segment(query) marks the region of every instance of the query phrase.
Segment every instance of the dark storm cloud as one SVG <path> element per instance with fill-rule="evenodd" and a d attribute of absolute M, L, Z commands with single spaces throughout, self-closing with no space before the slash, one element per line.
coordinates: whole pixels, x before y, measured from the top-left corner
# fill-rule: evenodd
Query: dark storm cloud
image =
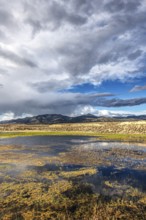
<path fill-rule="evenodd" d="M 103 98 L 104 97 L 108 97 L 113 96 L 113 94 L 107 93 L 102 93 L 100 94 L 85 94 L 87 95 L 81 94 L 68 94 L 67 96 L 63 94 L 58 94 L 58 98 L 57 101 L 53 100 L 50 103 L 49 101 L 44 103 L 43 102 L 41 103 L 33 100 L 29 102 L 29 106 L 33 109 L 39 109 L 45 112 L 45 110 L 49 110 L 51 112 L 59 113 L 59 112 L 63 114 L 65 111 L 67 115 L 72 113 L 80 106 L 84 107 L 85 106 L 99 106 L 95 103 L 97 103 L 97 100 L 99 100 Z M 28 104 L 27 105 L 28 107 Z"/>
<path fill-rule="evenodd" d="M 93 14 L 98 12 L 99 11 L 103 9 L 103 5 L 104 5 L 102 0 L 98 0 L 98 3 L 97 0 L 87 1 L 89 0 L 73 0 L 67 1 L 69 0 L 64 0 L 65 4 L 68 3 L 70 4 L 70 6 L 74 11 L 83 15 L 87 15 L 89 16 Z"/>
<path fill-rule="evenodd" d="M 139 86 L 137 85 L 133 87 L 130 91 L 131 92 L 138 92 L 139 91 L 146 90 L 146 85 L 142 86 Z"/>
<path fill-rule="evenodd" d="M 119 107 L 134 106 L 144 104 L 146 104 L 146 98 L 123 99 L 108 99 L 104 97 L 109 97 L 113 95 L 111 94 L 90 94 L 86 95 L 80 94 L 70 94 L 66 95 L 58 94 L 58 100 L 57 97 L 52 95 L 52 99 L 47 101 L 37 99 L 29 100 L 23 103 L 22 102 L 18 103 L 17 108 L 16 107 L 14 103 L 13 106 L 13 111 L 18 113 L 17 114 L 19 116 L 23 108 L 24 109 L 26 113 L 32 113 L 34 112 L 35 114 L 44 113 L 47 111 L 50 113 L 52 112 L 57 113 L 61 113 L 70 114 L 79 107 L 90 106 L 99 107 Z M 9 108 L 9 105 L 0 108 L 0 111 L 6 111 L 7 108 Z"/>
<path fill-rule="evenodd" d="M 132 99 L 124 99 L 126 100 L 119 99 L 103 100 L 99 100 L 101 101 L 97 102 L 97 106 L 108 107 L 121 107 L 130 106 L 134 106 L 144 104 L 146 104 L 146 98 L 136 98 Z"/>
<path fill-rule="evenodd" d="M 111 0 L 113 1 L 108 1 L 105 5 L 105 9 L 111 11 L 109 12 L 114 12 L 118 13 L 118 12 L 123 10 L 127 12 L 131 12 L 131 11 L 133 12 L 134 11 L 140 6 L 141 2 L 140 0 L 135 1 L 131 0 Z"/>
<path fill-rule="evenodd" d="M 27 97 L 27 99 L 17 101 L 17 103 L 15 100 L 11 100 L 11 102 L 7 103 L 6 104 L 4 100 L 2 105 L 0 107 L 0 112 L 8 112 L 11 107 L 11 112 L 15 112 L 16 115 L 21 115 L 22 110 L 26 113 L 35 114 L 45 113 L 46 111 L 49 113 L 53 112 L 55 113 L 70 114 L 80 106 L 85 107 L 83 106 L 90 105 L 96 106 L 97 100 L 101 100 L 106 97 L 110 97 L 114 95 L 113 94 L 107 93 L 101 93 L 97 94 L 93 93 L 89 94 L 71 93 L 52 93 L 48 98 L 48 94 L 46 93 L 45 95 L 43 94 L 38 95 L 32 98 L 31 97 Z"/>
<path fill-rule="evenodd" d="M 87 17 L 76 13 L 76 11 L 73 11 L 67 7 L 68 5 L 67 1 L 66 4 L 61 4 L 60 2 L 54 1 L 42 1 L 43 3 L 43 5 L 39 5 L 38 1 L 36 0 L 34 0 L 30 2 L 25 2 L 24 7 L 27 15 L 26 22 L 30 24 L 33 28 L 35 32 L 37 31 L 44 30 L 48 28 L 51 28 L 52 30 L 58 28 L 66 22 L 72 25 L 78 26 L 81 25 L 85 24 L 87 20 Z M 34 17 L 34 14 L 38 15 L 36 16 L 38 17 Z"/>
<path fill-rule="evenodd" d="M 63 89 L 65 85 L 65 84 L 64 80 L 60 80 L 54 79 L 55 80 L 44 81 L 40 82 L 42 81 L 36 83 L 32 83 L 29 85 L 38 91 L 38 92 L 43 93 L 50 91 L 58 90 L 58 83 L 59 85 L 60 90 L 61 88 Z"/>
<path fill-rule="evenodd" d="M 0 24 L 3 26 L 9 26 L 13 23 L 14 19 L 13 14 L 12 16 L 11 12 L 4 10 L 6 9 L 1 9 L 0 7 Z"/>
<path fill-rule="evenodd" d="M 143 50 L 136 50 L 136 51 L 128 55 L 128 57 L 130 60 L 134 60 L 138 58 L 140 55 L 141 57 L 142 51 Z"/>
<path fill-rule="evenodd" d="M 129 67 L 131 64 L 131 60 L 137 60 L 141 58 L 145 55 L 145 51 L 143 54 L 141 49 L 135 50 L 135 45 L 140 46 L 145 45 L 145 39 L 143 38 L 144 34 L 143 29 L 146 25 L 145 21 L 146 19 L 146 13 L 137 11 L 134 16 L 131 12 L 131 14 L 118 14 L 111 16 L 107 27 L 98 33 L 95 31 L 91 36 L 90 32 L 85 35 L 82 35 L 82 41 L 76 37 L 72 42 L 72 38 L 68 43 L 66 48 L 64 44 L 58 49 L 58 53 L 61 53 L 67 59 L 64 59 L 63 68 L 64 66 L 65 70 L 71 73 L 71 75 L 78 75 L 88 74 L 92 67 L 96 65 L 106 64 L 112 62 L 123 65 L 122 61 L 129 59 Z M 132 76 L 135 71 L 127 69 L 128 74 L 126 75 Z M 143 69 L 145 65 L 144 63 L 141 63 L 141 68 Z M 100 78 L 97 71 L 96 76 Z M 135 65 L 135 69 L 138 74 L 137 68 Z M 105 71 L 110 72 L 110 68 Z M 121 37 L 122 33 L 124 35 Z M 138 34 L 141 33 L 141 35 Z"/>
<path fill-rule="evenodd" d="M 5 36 L 7 39 L 7 35 L 10 30 L 13 35 L 12 31 L 15 32 L 15 31 L 19 31 L 19 23 L 17 19 L 17 17 L 15 17 L 14 13 L 11 9 L 11 5 L 12 3 L 9 4 L 8 1 L 5 1 L 1 0 L 0 5 L 0 32 L 3 33 L 3 37 Z M 10 35 L 9 37 L 11 37 Z M 14 1 L 15 3 L 15 0 Z"/>

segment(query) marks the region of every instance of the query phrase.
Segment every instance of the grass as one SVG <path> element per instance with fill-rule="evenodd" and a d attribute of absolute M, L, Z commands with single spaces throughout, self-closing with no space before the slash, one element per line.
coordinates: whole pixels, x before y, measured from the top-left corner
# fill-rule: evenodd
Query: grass
<path fill-rule="evenodd" d="M 13 131 L 15 132 L 11 131 L 13 132 L 1 132 L 0 135 L 1 138 L 6 138 L 4 137 L 9 138 L 23 136 L 53 136 L 51 135 L 58 136 L 72 136 L 76 135 L 81 136 L 79 135 L 84 136 L 95 136 L 97 135 L 92 133 L 86 132 L 77 132 L 73 131 L 75 132 L 69 131 L 59 131 L 61 132 L 57 131 L 30 131 L 32 132 L 27 131 L 21 132 L 22 131 L 17 132 Z"/>
<path fill-rule="evenodd" d="M 146 134 L 139 134 L 141 133 L 133 134 L 123 134 L 105 133 L 98 133 L 94 132 L 76 131 L 37 131 L 33 130 L 35 131 L 20 131 L 14 132 L 16 131 L 8 132 L 1 132 L 0 134 L 0 138 L 12 138 L 16 137 L 33 136 L 91 136 L 98 137 L 96 138 L 100 140 L 115 141 L 134 142 L 141 142 L 145 143 L 146 141 Z"/>
<path fill-rule="evenodd" d="M 100 134 L 99 140 L 100 139 L 109 140 L 118 141 L 122 141 L 137 142 L 146 142 L 146 134 Z"/>
<path fill-rule="evenodd" d="M 86 168 L 75 171 L 63 172 L 60 173 L 60 175 L 64 178 L 74 178 L 87 175 L 92 175 L 96 174 L 97 170 L 94 168 L 87 168 L 85 169 Z"/>
<path fill-rule="evenodd" d="M 33 182 L 25 183 L 2 183 L 1 186 L 2 194 L 0 200 L 0 219 L 5 220 L 13 220 L 20 219 L 18 220 L 43 219 L 41 220 L 49 219 L 53 220 L 57 219 L 64 220 L 93 220 L 97 219 L 101 220 L 124 219 L 134 220 L 132 219 L 144 220 L 146 217 L 145 206 L 146 208 L 145 195 L 137 199 L 137 195 L 139 196 L 139 192 L 135 196 L 129 200 L 126 198 L 113 198 L 109 196 L 99 195 L 98 193 L 94 193 L 90 184 L 84 183 L 74 183 L 70 180 L 62 180 L 55 182 L 51 185 L 40 183 Z"/>
<path fill-rule="evenodd" d="M 50 125 L 46 124 L 31 125 L 15 124 L 8 124 L 0 125 L 0 138 L 8 138 L 28 136 L 43 136 L 48 135 L 71 136 L 75 135 L 76 136 L 94 136 L 98 138 L 96 139 L 103 140 L 119 141 L 138 142 L 146 142 L 146 121 L 135 121 L 133 122 L 108 122 L 82 123 L 60 124 L 54 124 Z"/>
<path fill-rule="evenodd" d="M 114 193 L 115 186 L 121 188 L 121 184 L 103 179 L 104 195 L 95 192 L 93 185 L 85 182 L 83 176 L 85 175 L 91 177 L 96 174 L 95 168 L 81 169 L 77 171 L 69 171 L 65 172 L 59 171 L 55 172 L 56 178 L 53 177 L 51 182 L 50 176 L 47 182 L 43 179 L 48 177 L 45 175 L 51 171 L 48 171 L 40 173 L 32 171 L 22 173 L 15 178 L 9 178 L 9 181 L 5 181 L 1 183 L 0 202 L 0 219 L 5 220 L 18 220 L 43 219 L 41 220 L 49 219 L 53 220 L 57 219 L 64 220 L 95 220 L 129 219 L 131 220 L 136 219 L 141 220 L 146 218 L 146 214 L 145 210 L 146 206 L 146 195 L 135 188 L 129 186 L 124 197 L 115 197 L 108 195 L 109 186 Z M 82 178 L 81 181 L 73 181 L 78 177 Z M 101 184 L 98 182 L 99 188 Z"/>

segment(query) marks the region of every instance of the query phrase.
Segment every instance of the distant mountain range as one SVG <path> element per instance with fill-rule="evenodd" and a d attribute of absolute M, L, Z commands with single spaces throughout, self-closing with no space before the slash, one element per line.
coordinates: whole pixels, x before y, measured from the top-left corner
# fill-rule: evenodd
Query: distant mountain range
<path fill-rule="evenodd" d="M 74 117 L 65 116 L 60 114 L 45 114 L 43 115 L 34 116 L 32 117 L 20 118 L 7 121 L 1 121 L 0 123 L 3 124 L 49 124 L 68 123 L 76 123 L 95 122 L 101 122 L 120 121 L 133 121 L 142 120 L 146 120 L 146 115 L 135 116 L 135 115 L 126 116 L 120 117 L 122 116 L 116 117 L 105 117 L 97 116 L 90 114 L 83 115 Z"/>

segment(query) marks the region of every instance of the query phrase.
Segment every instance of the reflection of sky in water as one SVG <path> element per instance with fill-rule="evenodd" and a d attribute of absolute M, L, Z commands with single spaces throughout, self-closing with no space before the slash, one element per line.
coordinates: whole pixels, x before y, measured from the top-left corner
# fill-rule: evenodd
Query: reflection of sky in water
<path fill-rule="evenodd" d="M 89 140 L 93 140 L 92 139 L 88 137 L 84 137 L 76 136 L 78 137 L 66 136 L 27 136 L 29 137 L 24 137 L 8 138 L 0 139 L 0 145 L 24 145 L 35 146 L 39 145 L 44 146 L 42 145 L 48 146 L 57 144 L 61 143 L 65 145 L 67 144 L 69 145 L 73 145 L 75 140 L 76 144 L 77 143 L 83 142 L 88 143 Z"/>
<path fill-rule="evenodd" d="M 42 157 L 46 156 L 50 157 L 59 155 L 59 153 L 64 153 L 69 151 L 73 149 L 78 149 L 84 151 L 97 151 L 117 149 L 123 150 L 125 149 L 131 151 L 146 152 L 146 145 L 142 144 L 134 143 L 110 142 L 103 141 L 99 141 L 94 137 L 82 137 L 76 136 L 72 137 L 66 136 L 37 136 L 33 137 L 20 137 L 8 139 L 0 139 L 0 145 L 10 145 L 14 147 L 6 152 L 11 152 L 17 154 L 31 154 Z"/>
<path fill-rule="evenodd" d="M 94 150 L 111 148 L 115 148 L 137 150 L 141 150 L 145 152 L 146 152 L 146 144 L 132 143 L 113 142 L 99 141 L 96 138 L 92 137 L 84 137 L 76 136 L 72 137 L 68 136 L 37 136 L 33 137 L 21 137 L 5 139 L 0 139 L 0 145 L 20 145 L 20 149 L 29 147 L 29 151 L 33 151 L 41 149 L 43 150 L 46 149 L 47 151 L 47 147 L 51 148 L 55 148 L 59 150 L 65 150 L 66 148 L 73 147 L 77 147 L 78 146 L 84 149 Z"/>
<path fill-rule="evenodd" d="M 96 141 L 90 143 L 86 143 L 85 141 L 81 142 L 80 143 L 80 148 L 86 150 L 97 150 L 116 148 L 123 149 L 136 150 L 146 152 L 146 145 L 141 146 L 141 144 L 135 143 L 129 143 L 113 142 L 106 142 L 98 141 L 94 142 Z"/>
<path fill-rule="evenodd" d="M 134 143 L 110 142 L 102 141 L 97 141 L 97 139 L 93 137 L 82 137 L 76 136 L 72 137 L 66 136 L 36 136 L 34 137 L 20 137 L 8 139 L 1 139 L 0 141 L 0 145 L 3 145 L 14 146 L 10 149 L 4 151 L 6 152 L 10 152 L 16 154 L 32 154 L 35 156 L 39 156 L 41 157 L 46 156 L 50 157 L 53 156 L 57 156 L 61 153 L 69 152 L 73 149 L 78 149 L 84 151 L 101 151 L 118 149 L 121 150 L 125 150 L 134 152 L 145 153 L 146 151 L 146 145 L 142 144 Z M 130 159 L 130 155 L 127 155 L 127 159 L 129 157 Z"/>
<path fill-rule="evenodd" d="M 67 172 L 77 170 L 83 168 L 91 167 L 90 158 L 86 158 L 90 155 L 98 157 L 94 160 L 98 162 L 94 164 L 94 168 L 98 169 L 97 175 L 86 176 L 82 177 L 85 182 L 94 183 L 95 188 L 102 191 L 102 189 L 105 180 L 116 181 L 121 184 L 122 181 L 124 180 L 127 185 L 131 184 L 135 187 L 140 186 L 144 187 L 146 179 L 146 172 L 143 170 L 146 165 L 146 160 L 144 156 L 146 149 L 146 145 L 135 143 L 108 142 L 104 141 L 97 141 L 97 139 L 93 137 L 71 137 L 47 136 L 43 137 L 39 136 L 37 137 L 22 137 L 7 139 L 0 139 L 0 148 L 5 145 L 13 147 L 7 148 L 0 153 L 4 155 L 3 157 L 4 159 L 3 163 L 0 163 L 0 181 L 3 181 L 7 175 L 15 179 L 16 183 L 18 180 L 19 182 L 20 174 L 26 171 L 31 171 L 35 172 L 33 178 L 37 181 L 39 180 L 40 182 L 45 180 L 45 176 L 43 176 L 43 172 L 53 171 L 56 172 L 60 172 L 60 170 Z M 63 161 L 57 161 L 53 156 L 60 158 L 60 153 L 67 155 L 71 152 L 80 152 L 77 163 L 71 163 L 69 159 L 67 163 L 63 163 Z M 80 162 L 82 155 L 85 159 L 81 165 Z M 11 161 L 4 162 L 7 156 Z M 54 159 L 50 162 L 50 158 Z M 40 159 L 40 164 L 38 163 Z M 139 153 L 141 153 L 139 157 Z"/>

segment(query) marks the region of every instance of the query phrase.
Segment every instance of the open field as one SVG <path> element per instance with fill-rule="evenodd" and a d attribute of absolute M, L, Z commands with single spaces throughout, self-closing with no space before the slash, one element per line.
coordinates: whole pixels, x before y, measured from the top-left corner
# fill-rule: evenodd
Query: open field
<path fill-rule="evenodd" d="M 91 136 L 97 136 L 98 139 L 107 140 L 129 141 L 140 142 L 146 142 L 146 121 L 139 121 L 135 122 L 110 122 L 86 123 L 64 124 L 42 125 L 30 125 L 14 124 L 10 124 L 0 125 L 0 137 L 9 137 L 24 136 L 45 135 L 70 135 Z"/>

